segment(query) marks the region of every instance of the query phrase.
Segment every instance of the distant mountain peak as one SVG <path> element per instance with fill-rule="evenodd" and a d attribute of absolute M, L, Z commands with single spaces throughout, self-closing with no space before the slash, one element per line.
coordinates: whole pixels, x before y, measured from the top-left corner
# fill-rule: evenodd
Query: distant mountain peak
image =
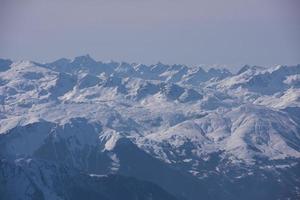
<path fill-rule="evenodd" d="M 92 59 L 88 53 L 87 55 L 79 56 L 75 57 L 73 61 L 72 60 L 72 64 L 80 67 L 88 66 L 93 65 L 97 63 L 93 58 Z"/>

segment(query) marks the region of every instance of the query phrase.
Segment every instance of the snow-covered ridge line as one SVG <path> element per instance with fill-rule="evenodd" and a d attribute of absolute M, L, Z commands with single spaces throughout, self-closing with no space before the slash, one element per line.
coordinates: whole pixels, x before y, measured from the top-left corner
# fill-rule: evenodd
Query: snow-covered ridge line
<path fill-rule="evenodd" d="M 97 61 L 92 58 L 88 55 L 80 56 L 71 59 L 63 58 L 56 60 L 52 62 L 44 63 L 40 63 L 28 60 L 16 61 L 16 63 L 33 63 L 40 66 L 49 67 L 53 68 L 57 70 L 67 70 L 66 68 L 72 67 L 74 68 L 83 67 L 87 67 L 91 66 L 101 68 L 114 68 L 118 66 L 130 66 L 136 70 L 140 70 L 140 68 L 151 68 L 154 66 L 164 66 L 170 68 L 182 67 L 187 68 L 190 70 L 204 69 L 202 70 L 208 73 L 231 73 L 229 67 L 233 65 L 210 64 L 206 65 L 206 64 L 193 65 L 193 66 L 189 65 L 179 64 L 164 64 L 160 62 L 156 63 L 157 64 L 145 65 L 146 64 L 131 62 L 133 63 L 125 62 L 120 62 L 109 60 L 111 61 Z M 0 58 L 0 68 L 4 68 L 4 66 L 8 66 L 14 62 L 13 60 Z"/>

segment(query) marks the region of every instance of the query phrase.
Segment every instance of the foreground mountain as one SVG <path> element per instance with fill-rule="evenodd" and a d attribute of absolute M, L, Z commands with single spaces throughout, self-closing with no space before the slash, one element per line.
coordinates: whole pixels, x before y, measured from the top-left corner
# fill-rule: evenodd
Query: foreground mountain
<path fill-rule="evenodd" d="M 98 62 L 87 56 L 80 56 L 73 60 L 61 59 L 52 63 L 41 64 L 28 61 L 13 62 L 9 60 L 0 60 L 0 130 L 1 182 L 4 193 L 12 199 L 18 199 L 14 192 L 19 188 L 31 188 L 29 194 L 27 189 L 19 190 L 18 195 L 32 199 L 84 199 L 82 195 L 100 199 L 119 199 L 118 193 L 129 199 L 175 199 L 169 193 L 180 199 L 300 199 L 300 105 L 300 66 L 275 66 L 271 68 L 245 66 L 236 75 L 224 69 L 211 69 L 206 71 L 199 67 L 190 67 L 182 65 L 165 65 L 161 63 L 149 66 L 137 64 L 110 62 Z M 69 187 L 63 187 L 66 182 L 72 182 Z M 49 172 L 59 175 L 50 178 Z M 20 186 L 10 183 L 17 182 Z"/>
<path fill-rule="evenodd" d="M 90 174 L 88 175 L 70 168 L 47 162 L 29 159 L 18 159 L 13 163 L 9 163 L 2 160 L 0 164 L 1 168 L 0 182 L 1 190 L 1 199 L 58 199 L 56 200 L 67 199 L 73 200 L 80 199 L 87 199 L 94 200 L 98 199 L 109 200 L 114 200 L 125 199 L 125 200 L 140 199 L 175 200 L 175 198 L 157 186 L 151 183 L 117 175 L 109 175 L 105 176 Z"/>

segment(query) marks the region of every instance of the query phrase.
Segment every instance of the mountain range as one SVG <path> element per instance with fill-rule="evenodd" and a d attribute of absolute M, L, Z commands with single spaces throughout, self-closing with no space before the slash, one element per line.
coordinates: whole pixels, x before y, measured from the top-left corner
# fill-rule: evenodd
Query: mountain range
<path fill-rule="evenodd" d="M 58 199 L 94 199 L 113 200 L 117 199 L 190 200 L 210 199 L 217 200 L 262 199 L 300 199 L 300 65 L 288 66 L 280 65 L 269 67 L 245 65 L 235 74 L 226 69 L 213 68 L 205 70 L 199 66 L 169 65 L 160 63 L 149 65 L 121 62 L 98 62 L 87 55 L 77 57 L 71 60 L 65 58 L 49 63 L 39 63 L 31 61 L 13 61 L 0 58 L 0 199 Z"/>

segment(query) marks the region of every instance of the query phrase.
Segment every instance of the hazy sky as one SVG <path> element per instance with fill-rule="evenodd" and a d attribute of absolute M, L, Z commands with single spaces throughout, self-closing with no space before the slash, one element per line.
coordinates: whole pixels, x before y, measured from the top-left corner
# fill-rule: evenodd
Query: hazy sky
<path fill-rule="evenodd" d="M 0 57 L 15 59 L 29 59 L 44 62 L 63 57 L 71 58 L 78 55 L 89 54 L 97 60 L 110 60 L 148 63 L 155 63 L 159 61 L 167 63 L 181 63 L 190 65 L 199 64 L 291 64 L 300 63 L 300 11 L 300 0 L 295 0 L 0 0 Z"/>

